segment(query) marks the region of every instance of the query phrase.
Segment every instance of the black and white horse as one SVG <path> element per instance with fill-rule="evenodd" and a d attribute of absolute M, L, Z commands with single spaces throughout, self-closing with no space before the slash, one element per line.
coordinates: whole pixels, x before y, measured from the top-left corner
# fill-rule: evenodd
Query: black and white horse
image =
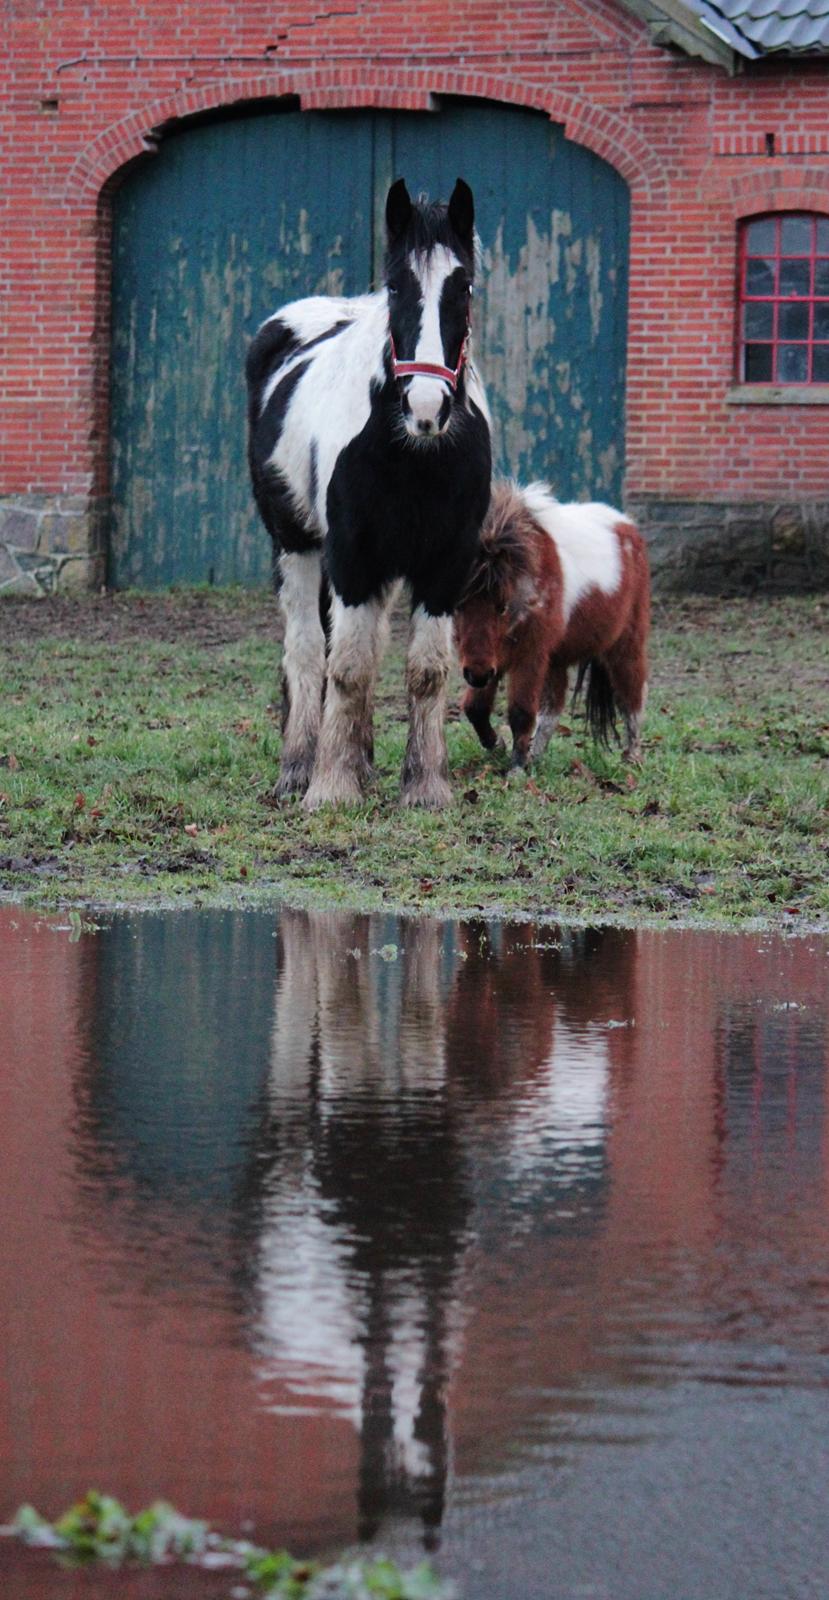
<path fill-rule="evenodd" d="M 469 358 L 469 313 L 474 271 L 474 210 L 472 192 L 459 178 L 448 205 L 412 202 L 402 179 L 391 186 L 386 207 L 388 245 L 383 289 L 355 298 L 314 297 L 288 304 L 261 326 L 248 353 L 249 457 L 256 505 L 274 542 L 275 570 L 285 622 L 283 667 L 288 701 L 278 793 L 303 793 L 307 808 L 359 799 L 371 769 L 374 684 L 397 580 L 406 580 L 413 605 L 407 663 L 409 730 L 401 791 L 404 803 L 438 807 L 449 799 L 444 722 L 446 683 L 452 657 L 452 615 L 474 556 L 490 493 L 491 455 L 489 414 L 482 385 Z M 321 603 L 327 579 L 331 591 L 327 666 Z"/>

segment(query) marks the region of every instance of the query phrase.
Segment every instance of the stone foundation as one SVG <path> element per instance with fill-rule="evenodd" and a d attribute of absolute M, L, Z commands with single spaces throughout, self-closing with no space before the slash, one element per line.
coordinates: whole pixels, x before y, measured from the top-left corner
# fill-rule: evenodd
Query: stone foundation
<path fill-rule="evenodd" d="M 0 499 L 0 597 L 7 595 L 43 596 L 58 591 L 94 588 L 104 581 L 105 561 L 100 533 L 102 520 L 97 505 L 84 496 L 32 494 Z"/>
<path fill-rule="evenodd" d="M 814 591 L 829 588 L 829 502 L 773 503 L 725 503 L 698 501 L 664 500 L 643 496 L 629 499 L 626 506 L 647 539 L 654 587 L 657 592 L 692 592 L 708 594 L 748 594 L 759 591 L 776 592 Z"/>
<path fill-rule="evenodd" d="M 647 540 L 655 591 L 715 594 L 816 591 L 829 588 L 829 501 L 794 503 L 733 503 L 669 500 L 640 496 L 626 501 L 628 513 L 636 520 Z M 105 581 L 105 506 L 81 496 L 26 495 L 0 499 L 0 595 L 44 596 L 53 592 L 96 588 Z"/>

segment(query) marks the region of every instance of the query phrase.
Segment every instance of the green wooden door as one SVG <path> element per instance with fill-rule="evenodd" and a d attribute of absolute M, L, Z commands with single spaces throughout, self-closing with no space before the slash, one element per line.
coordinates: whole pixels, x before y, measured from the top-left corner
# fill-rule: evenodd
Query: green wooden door
<path fill-rule="evenodd" d="M 561 496 L 617 499 L 621 496 L 629 211 L 627 185 L 609 166 L 565 137 L 544 115 L 485 102 L 448 102 L 438 113 L 333 113 L 267 112 L 184 131 L 162 145 L 158 155 L 129 175 L 114 199 L 111 389 L 112 518 L 109 577 L 116 586 L 158 587 L 174 582 L 265 582 L 270 571 L 270 542 L 253 509 L 246 469 L 244 363 L 245 346 L 261 320 L 287 300 L 311 293 L 360 293 L 378 279 L 382 264 L 383 210 L 389 182 L 403 174 L 412 193 L 447 196 L 458 173 L 474 188 L 484 262 L 473 308 L 475 347 L 493 408 L 497 465 L 521 478 L 546 477 Z"/>

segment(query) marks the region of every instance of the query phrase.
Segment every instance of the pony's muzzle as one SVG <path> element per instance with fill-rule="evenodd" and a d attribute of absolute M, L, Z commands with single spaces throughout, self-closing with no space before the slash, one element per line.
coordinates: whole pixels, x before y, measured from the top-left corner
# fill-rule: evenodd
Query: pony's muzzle
<path fill-rule="evenodd" d="M 477 688 L 483 688 L 488 686 L 491 682 L 495 675 L 495 669 L 491 668 L 482 673 L 476 673 L 469 667 L 463 667 L 463 677 L 470 687 Z"/>

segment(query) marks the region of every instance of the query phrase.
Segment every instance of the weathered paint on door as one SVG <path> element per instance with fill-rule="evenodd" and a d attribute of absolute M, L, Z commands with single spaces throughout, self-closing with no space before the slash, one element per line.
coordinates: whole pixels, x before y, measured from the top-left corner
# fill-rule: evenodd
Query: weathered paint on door
<path fill-rule="evenodd" d="M 474 188 L 484 262 L 473 308 L 475 343 L 494 413 L 496 458 L 503 471 L 548 478 L 562 497 L 621 497 L 629 212 L 627 188 L 620 176 L 539 114 L 482 102 L 448 102 L 437 113 L 267 113 L 187 130 L 161 146 L 159 154 L 128 177 L 115 199 L 113 255 L 111 581 L 118 586 L 267 580 L 271 545 L 253 509 L 246 470 L 243 366 L 246 344 L 261 320 L 287 300 L 311 293 L 360 293 L 378 278 L 382 262 L 383 209 L 389 182 L 403 174 L 411 191 L 446 196 L 460 173 Z"/>

